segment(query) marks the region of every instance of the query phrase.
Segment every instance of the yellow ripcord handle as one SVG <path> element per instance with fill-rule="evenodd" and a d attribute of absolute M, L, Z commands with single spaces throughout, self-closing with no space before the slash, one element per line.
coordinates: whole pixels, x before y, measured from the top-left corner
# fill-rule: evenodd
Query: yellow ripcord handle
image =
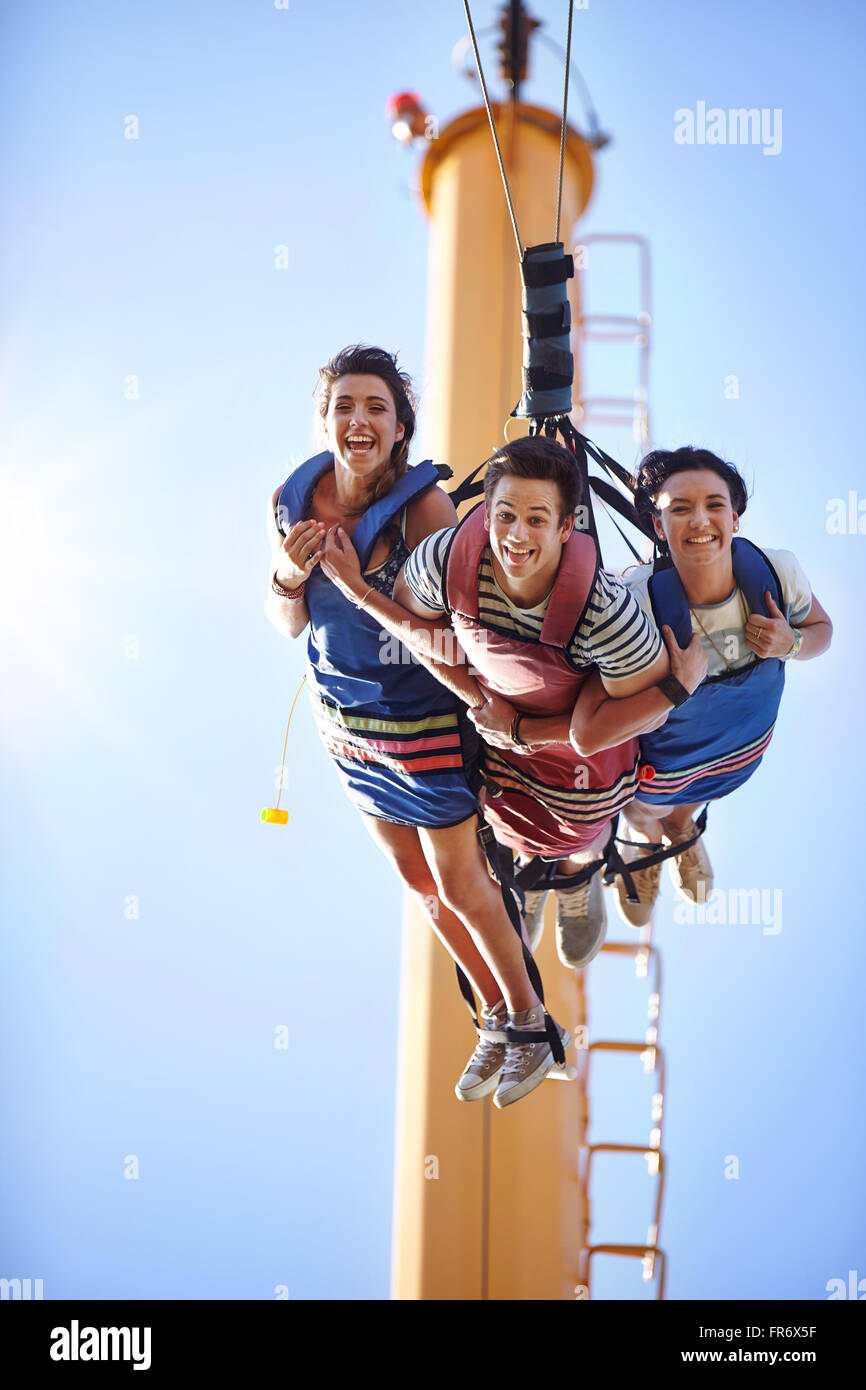
<path fill-rule="evenodd" d="M 300 684 L 291 705 L 287 721 L 281 760 L 281 775 L 277 799 L 275 807 L 267 807 L 262 809 L 260 818 L 263 823 L 275 823 L 283 825 L 287 824 L 290 815 L 287 811 L 279 809 L 285 763 L 285 755 L 289 729 L 293 712 L 299 696 L 306 680 L 306 674 Z"/>

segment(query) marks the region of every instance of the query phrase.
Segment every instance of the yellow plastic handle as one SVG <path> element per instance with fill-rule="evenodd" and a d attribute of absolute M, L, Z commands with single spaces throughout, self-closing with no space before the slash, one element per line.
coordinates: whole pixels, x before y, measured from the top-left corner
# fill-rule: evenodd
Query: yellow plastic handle
<path fill-rule="evenodd" d="M 263 808 L 261 812 L 261 821 L 264 823 L 274 823 L 283 825 L 287 824 L 289 817 L 288 811 L 282 810 L 275 808 Z"/>

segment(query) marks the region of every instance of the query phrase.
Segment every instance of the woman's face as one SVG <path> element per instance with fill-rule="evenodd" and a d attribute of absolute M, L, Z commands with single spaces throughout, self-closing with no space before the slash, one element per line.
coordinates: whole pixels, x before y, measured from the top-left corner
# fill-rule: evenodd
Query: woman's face
<path fill-rule="evenodd" d="M 737 521 L 726 482 L 712 470 L 694 469 L 673 474 L 667 479 L 655 500 L 660 516 L 652 518 L 659 539 L 667 541 L 675 565 L 698 566 L 710 565 L 721 556 L 730 556 L 731 539 Z"/>
<path fill-rule="evenodd" d="M 404 425 L 397 420 L 395 403 L 387 383 L 377 375 L 351 374 L 339 378 L 333 385 L 324 424 L 325 432 L 329 445 L 338 461 L 359 477 L 369 477 L 381 472 L 389 461 L 394 444 L 404 437 Z"/>
<path fill-rule="evenodd" d="M 513 579 L 528 578 L 559 562 L 562 546 L 571 534 L 575 517 L 569 516 L 563 524 L 559 520 L 562 501 L 558 484 L 551 480 L 535 480 L 506 474 L 498 481 L 485 516 L 485 524 L 489 531 L 491 547 L 507 576 Z"/>

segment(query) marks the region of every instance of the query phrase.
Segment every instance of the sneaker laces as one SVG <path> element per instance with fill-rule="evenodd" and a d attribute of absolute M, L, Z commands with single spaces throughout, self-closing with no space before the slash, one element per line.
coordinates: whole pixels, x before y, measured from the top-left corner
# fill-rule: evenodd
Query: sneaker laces
<path fill-rule="evenodd" d="M 512 1044 L 508 1046 L 506 1054 L 506 1063 L 503 1073 L 502 1080 L 519 1080 L 524 1077 L 535 1057 L 535 1049 L 546 1045 L 541 1043 Z"/>
<path fill-rule="evenodd" d="M 578 916 L 585 915 L 594 876 L 594 874 L 586 883 L 570 889 L 566 888 L 555 889 L 560 908 L 565 916 Z"/>
<path fill-rule="evenodd" d="M 545 1042 L 527 1042 L 525 1043 L 509 1042 L 505 1055 L 505 1065 L 502 1080 L 521 1080 L 526 1074 L 536 1057 L 537 1050 L 550 1045 Z M 544 1027 L 544 1017 L 543 1012 L 540 1019 L 530 1019 L 523 1025 L 511 1025 L 518 1033 L 524 1027 L 527 1032 L 538 1031 Z"/>
<path fill-rule="evenodd" d="M 490 1062 L 498 1060 L 500 1053 L 504 1051 L 505 1044 L 484 1037 L 486 1031 L 501 1029 L 507 1025 L 507 1016 L 503 1013 L 489 1014 L 486 1010 L 482 1010 L 482 1017 L 488 1026 L 479 1029 L 478 1041 L 472 1055 L 465 1069 L 466 1072 L 484 1069 Z"/>

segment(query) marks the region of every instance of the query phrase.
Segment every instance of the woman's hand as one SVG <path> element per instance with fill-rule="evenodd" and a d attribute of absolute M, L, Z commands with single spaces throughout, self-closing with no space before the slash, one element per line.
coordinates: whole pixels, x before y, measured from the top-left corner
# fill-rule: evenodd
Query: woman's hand
<path fill-rule="evenodd" d="M 276 582 L 282 587 L 289 590 L 298 588 L 306 581 L 315 565 L 320 559 L 325 530 L 323 523 L 312 520 L 299 521 L 290 527 L 274 557 Z"/>
<path fill-rule="evenodd" d="M 795 630 L 790 626 L 775 602 L 770 592 L 766 590 L 765 597 L 771 616 L 767 618 L 760 614 L 750 614 L 745 628 L 747 645 L 761 660 L 770 657 L 783 658 L 790 651 L 796 636 Z"/>
<path fill-rule="evenodd" d="M 355 601 L 361 597 L 365 588 L 358 555 L 350 538 L 342 528 L 338 526 L 327 531 L 321 556 L 321 568 L 326 575 L 350 601 Z"/>

